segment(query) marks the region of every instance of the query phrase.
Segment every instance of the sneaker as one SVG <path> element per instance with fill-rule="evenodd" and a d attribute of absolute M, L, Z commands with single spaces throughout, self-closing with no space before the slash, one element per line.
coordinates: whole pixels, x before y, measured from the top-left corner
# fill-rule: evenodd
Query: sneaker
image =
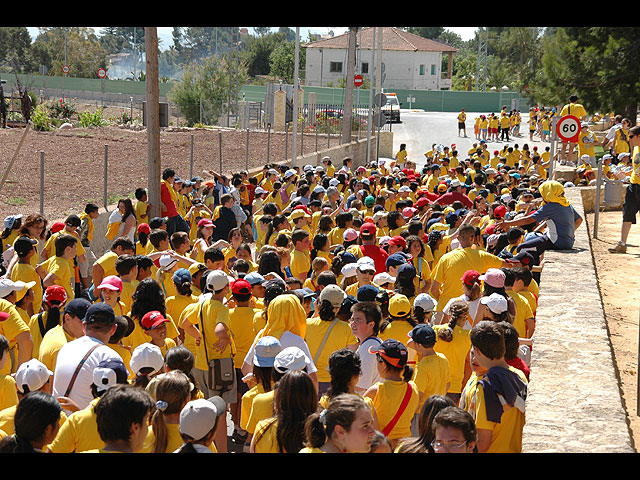
<path fill-rule="evenodd" d="M 609 248 L 608 249 L 610 253 L 626 253 L 626 245 L 619 241 L 616 245 L 615 247 Z"/>

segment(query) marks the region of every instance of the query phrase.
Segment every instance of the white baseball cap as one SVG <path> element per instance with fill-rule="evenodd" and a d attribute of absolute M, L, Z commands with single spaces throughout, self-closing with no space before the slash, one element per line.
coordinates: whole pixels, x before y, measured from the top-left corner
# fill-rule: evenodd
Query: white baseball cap
<path fill-rule="evenodd" d="M 307 363 L 307 358 L 303 351 L 299 348 L 294 346 L 283 348 L 276 356 L 274 362 L 274 368 L 277 372 L 282 373 L 293 370 L 301 370 L 305 368 Z"/>
<path fill-rule="evenodd" d="M 425 293 L 420 293 L 415 297 L 414 302 L 414 307 L 419 307 L 425 312 L 430 312 L 434 310 L 437 305 L 437 301 L 430 296 L 429 294 Z"/>
<path fill-rule="evenodd" d="M 222 270 L 214 270 L 209 272 L 206 278 L 206 284 L 207 288 L 211 291 L 218 291 L 223 289 L 230 283 L 228 275 Z"/>
<path fill-rule="evenodd" d="M 386 272 L 383 272 L 376 274 L 372 280 L 372 283 L 377 286 L 380 287 L 385 284 L 390 283 L 394 284 L 396 279 L 388 273 Z"/>
<path fill-rule="evenodd" d="M 24 393 L 36 391 L 42 388 L 50 379 L 53 374 L 43 363 L 36 359 L 32 358 L 18 367 L 15 376 L 16 387 L 20 393 Z"/>
<path fill-rule="evenodd" d="M 498 314 L 505 313 L 508 309 L 508 301 L 504 296 L 497 293 L 494 293 L 488 296 L 481 297 L 481 303 L 487 306 L 493 313 Z"/>
<path fill-rule="evenodd" d="M 199 440 L 205 437 L 215 426 L 217 418 L 226 413 L 226 403 L 219 395 L 208 399 L 199 399 L 193 400 L 187 403 L 180 412 L 179 429 L 181 434 L 184 434 L 195 440 Z"/>
<path fill-rule="evenodd" d="M 135 348 L 131 355 L 130 364 L 130 369 L 136 374 L 138 374 L 142 368 L 152 368 L 153 370 L 149 375 L 158 372 L 164 365 L 164 359 L 161 351 L 159 347 L 150 343 L 144 343 Z"/>

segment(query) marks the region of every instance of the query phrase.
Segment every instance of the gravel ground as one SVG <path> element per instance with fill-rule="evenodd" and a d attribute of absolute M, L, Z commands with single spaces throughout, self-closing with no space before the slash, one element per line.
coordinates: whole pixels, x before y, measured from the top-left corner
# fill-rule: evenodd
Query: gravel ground
<path fill-rule="evenodd" d="M 105 145 L 107 149 L 107 195 L 109 205 L 122 196 L 131 195 L 136 187 L 147 187 L 146 159 L 147 155 L 147 131 L 114 126 L 105 127 L 60 129 L 49 132 L 28 131 L 17 157 L 8 174 L 7 170 L 24 133 L 24 128 L 0 129 L 0 172 L 8 177 L 0 189 L 0 219 L 15 213 L 27 214 L 40 212 L 40 164 L 42 151 L 45 159 L 44 214 L 50 220 L 65 218 L 68 214 L 81 212 L 87 202 L 94 202 L 101 206 L 104 202 L 104 171 Z M 193 136 L 193 174 L 202 176 L 205 169 L 221 170 L 226 174 L 247 168 L 251 169 L 269 163 L 283 163 L 286 151 L 291 153 L 291 135 L 288 140 L 281 134 L 251 131 L 247 158 L 247 131 L 222 128 L 203 129 L 169 128 L 161 130 L 160 143 L 162 168 L 171 167 L 183 178 L 190 177 L 191 147 Z M 314 152 L 316 145 L 316 134 L 306 135 L 299 149 L 305 153 Z M 318 149 L 328 147 L 327 136 L 318 136 Z M 222 137 L 222 168 L 220 168 L 220 137 Z M 337 136 L 331 139 L 331 145 L 337 144 L 339 140 Z"/>

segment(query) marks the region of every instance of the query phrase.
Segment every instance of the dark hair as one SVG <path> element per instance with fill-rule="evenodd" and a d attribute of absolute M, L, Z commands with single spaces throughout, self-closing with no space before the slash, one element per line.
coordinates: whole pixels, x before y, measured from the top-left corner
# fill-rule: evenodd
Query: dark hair
<path fill-rule="evenodd" d="M 16 408 L 14 420 L 15 434 L 6 437 L 0 441 L 0 453 L 32 453 L 35 451 L 31 443 L 42 439 L 47 427 L 54 426 L 59 422 L 62 409 L 60 404 L 56 398 L 52 395 L 41 391 L 35 391 L 27 394 L 21 399 Z"/>
<path fill-rule="evenodd" d="M 474 325 L 471 330 L 470 335 L 471 344 L 485 356 L 491 359 L 498 359 L 504 357 L 505 353 L 504 329 L 496 322 L 483 320 Z"/>
<path fill-rule="evenodd" d="M 438 333 L 438 339 L 442 340 L 446 342 L 451 342 L 453 339 L 453 332 L 459 318 L 460 318 L 469 312 L 469 305 L 464 301 L 460 300 L 452 303 L 450 307 L 451 318 L 448 324 L 447 328 L 440 329 Z"/>
<path fill-rule="evenodd" d="M 528 287 L 533 279 L 532 271 L 525 267 L 515 267 L 511 269 L 514 276 L 515 276 L 515 280 L 522 280 L 525 287 Z"/>
<path fill-rule="evenodd" d="M 163 170 L 162 175 L 162 179 L 165 180 L 166 180 L 175 176 L 176 174 L 174 170 L 170 168 L 167 168 Z"/>
<path fill-rule="evenodd" d="M 158 310 L 164 317 L 166 314 L 166 308 L 163 290 L 159 283 L 151 277 L 147 277 L 139 282 L 132 296 L 131 313 L 132 318 L 141 320 L 144 315 L 150 311 Z"/>
<path fill-rule="evenodd" d="M 114 252 L 119 246 L 121 250 L 130 250 L 135 253 L 135 245 L 131 239 L 127 237 L 117 237 L 113 242 L 110 249 Z"/>
<path fill-rule="evenodd" d="M 147 193 L 146 189 L 141 187 L 140 187 L 135 190 L 134 194 L 137 200 L 141 200 Z"/>
<path fill-rule="evenodd" d="M 130 429 L 132 424 L 142 425 L 146 415 L 154 409 L 154 402 L 151 396 L 143 389 L 127 384 L 120 384 L 111 387 L 101 396 L 95 407 L 96 420 L 99 436 L 105 442 L 130 439 Z"/>
<path fill-rule="evenodd" d="M 331 271 L 324 271 L 317 275 L 317 277 L 316 284 L 320 286 L 325 286 L 333 284 L 337 285 L 337 279 L 335 274 Z"/>
<path fill-rule="evenodd" d="M 447 407 L 456 406 L 455 402 L 450 398 L 446 396 L 436 394 L 429 397 L 425 400 L 419 414 L 418 421 L 418 436 L 411 438 L 399 445 L 398 449 L 398 453 L 432 453 L 432 449 L 431 444 L 434 438 L 434 431 L 432 427 L 434 417 L 441 411 Z"/>
<path fill-rule="evenodd" d="M 225 256 L 221 249 L 217 247 L 208 247 L 204 254 L 204 258 L 205 264 L 207 260 L 213 263 L 219 261 L 224 261 Z"/>
<path fill-rule="evenodd" d="M 118 200 L 118 204 L 123 203 L 125 207 L 125 212 L 122 216 L 122 221 L 126 220 L 129 216 L 134 215 L 135 217 L 135 214 L 132 202 L 130 198 L 122 198 Z"/>
<path fill-rule="evenodd" d="M 135 255 L 135 257 L 136 263 L 139 269 L 147 269 L 153 266 L 154 264 L 153 260 L 149 257 L 145 255 Z"/>
<path fill-rule="evenodd" d="M 330 355 L 328 363 L 328 369 L 331 377 L 329 389 L 327 390 L 326 394 L 329 399 L 343 393 L 348 393 L 350 383 L 354 376 L 358 376 L 362 373 L 361 368 L 361 361 L 359 355 L 347 348 L 343 348 L 335 351 Z"/>
<path fill-rule="evenodd" d="M 115 268 L 118 275 L 121 276 L 129 274 L 134 267 L 138 267 L 137 266 L 136 256 L 132 255 L 125 254 L 118 257 L 115 262 Z"/>
<path fill-rule="evenodd" d="M 299 370 L 291 370 L 284 374 L 278 382 L 274 397 L 274 417 L 277 422 L 276 431 L 276 436 L 278 447 L 280 453 L 297 453 L 304 447 L 305 434 L 304 430 L 306 418 L 317 410 L 317 391 L 311 378 L 306 372 Z"/>
<path fill-rule="evenodd" d="M 345 393 L 332 398 L 326 409 L 320 409 L 308 417 L 305 423 L 306 446 L 318 448 L 325 444 L 326 440 L 331 437 L 336 426 L 341 426 L 349 432 L 359 410 L 369 408 L 360 396 Z"/>
<path fill-rule="evenodd" d="M 357 302 L 351 309 L 352 314 L 357 311 L 362 312 L 365 316 L 367 323 L 373 322 L 374 324 L 373 334 L 377 336 L 379 332 L 380 325 L 382 318 L 382 314 L 380 308 L 376 303 L 372 302 Z"/>
<path fill-rule="evenodd" d="M 93 203 L 89 203 L 85 205 L 84 213 L 89 214 L 91 213 L 99 210 L 99 206 L 97 204 Z"/>
<path fill-rule="evenodd" d="M 155 229 L 150 232 L 149 236 L 149 240 L 154 248 L 158 249 L 161 241 L 169 241 L 169 236 L 167 231 L 162 229 Z"/>
<path fill-rule="evenodd" d="M 279 255 L 274 251 L 265 251 L 260 257 L 258 264 L 258 274 L 265 275 L 272 272 L 278 274 L 282 278 L 286 278 L 282 271 L 281 261 Z"/>
<path fill-rule="evenodd" d="M 54 243 L 55 249 L 55 253 L 57 257 L 62 257 L 64 254 L 67 247 L 73 247 L 79 241 L 75 236 L 68 234 L 62 233 L 56 237 Z"/>
<path fill-rule="evenodd" d="M 477 441 L 477 430 L 475 422 L 472 416 L 466 411 L 456 406 L 450 406 L 441 410 L 433 419 L 432 427 L 433 431 L 433 438 L 435 438 L 435 432 L 438 427 L 448 427 L 457 429 L 462 432 L 464 437 L 467 442 L 473 442 Z"/>

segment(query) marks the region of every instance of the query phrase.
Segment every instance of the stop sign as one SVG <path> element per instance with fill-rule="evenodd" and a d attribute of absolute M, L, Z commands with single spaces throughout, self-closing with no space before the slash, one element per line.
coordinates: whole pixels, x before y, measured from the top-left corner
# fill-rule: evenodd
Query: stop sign
<path fill-rule="evenodd" d="M 361 75 L 357 74 L 354 78 L 354 83 L 355 87 L 361 87 L 363 84 L 363 78 Z"/>

